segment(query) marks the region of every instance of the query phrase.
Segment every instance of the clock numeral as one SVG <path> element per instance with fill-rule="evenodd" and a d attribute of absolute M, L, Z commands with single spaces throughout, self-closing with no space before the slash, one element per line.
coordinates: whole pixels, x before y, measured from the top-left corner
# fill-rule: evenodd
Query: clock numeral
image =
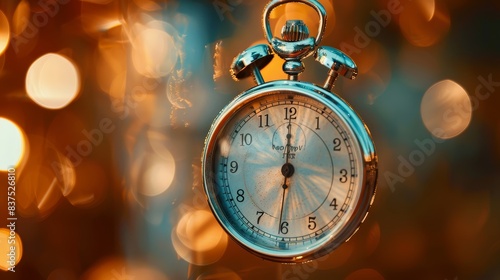
<path fill-rule="evenodd" d="M 244 195 L 245 193 L 243 189 L 238 189 L 237 194 L 236 200 L 241 203 L 241 201 L 242 203 L 245 199 Z"/>
<path fill-rule="evenodd" d="M 259 115 L 259 128 L 268 127 L 269 127 L 269 114 L 268 114 L 263 115 L 265 116 Z"/>
<path fill-rule="evenodd" d="M 310 230 L 314 230 L 315 229 L 317 225 L 315 221 L 316 217 L 309 217 L 309 222 L 308 227 Z"/>
<path fill-rule="evenodd" d="M 282 222 L 280 226 L 280 233 L 285 234 L 287 234 L 289 230 L 288 229 L 289 223 L 285 221 L 286 222 Z"/>
<path fill-rule="evenodd" d="M 340 176 L 339 180 L 341 183 L 346 183 L 347 181 L 347 177 L 348 171 L 345 169 L 341 169 L 343 170 L 340 170 L 341 178 Z"/>
<path fill-rule="evenodd" d="M 316 117 L 316 130 L 320 130 L 320 117 Z"/>
<path fill-rule="evenodd" d="M 337 200 L 335 197 L 330 204 L 331 207 L 333 207 L 333 210 L 337 210 L 338 204 L 337 205 Z"/>
<path fill-rule="evenodd" d="M 248 134 L 240 134 L 241 138 L 241 146 L 248 146 L 252 144 L 253 138 L 251 134 L 247 133 Z"/>
<path fill-rule="evenodd" d="M 296 116 L 297 112 L 297 108 L 295 107 L 286 107 L 284 108 L 285 112 L 285 120 L 293 120 L 298 118 Z"/>
<path fill-rule="evenodd" d="M 334 146 L 333 151 L 341 151 L 341 140 L 339 138 L 335 138 L 333 141 Z"/>
<path fill-rule="evenodd" d="M 257 211 L 256 215 L 258 216 L 257 220 L 257 224 L 261 223 L 260 222 L 260 220 L 264 214 L 264 212 L 262 211 Z"/>
<path fill-rule="evenodd" d="M 237 162 L 235 161 L 231 161 L 230 166 L 231 167 L 230 172 L 234 174 L 235 173 L 238 171 L 239 166 Z"/>

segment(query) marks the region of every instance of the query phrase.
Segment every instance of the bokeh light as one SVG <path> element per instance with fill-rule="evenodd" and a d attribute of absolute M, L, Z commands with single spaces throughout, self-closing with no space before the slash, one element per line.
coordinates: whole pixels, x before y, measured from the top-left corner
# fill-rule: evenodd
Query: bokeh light
<path fill-rule="evenodd" d="M 400 27 L 403 34 L 408 41 L 412 44 L 419 47 L 428 47 L 434 45 L 444 37 L 448 32 L 451 24 L 451 20 L 446 7 L 444 3 L 436 2 L 432 0 L 416 0 L 405 4 L 405 8 L 400 15 Z"/>
<path fill-rule="evenodd" d="M 442 139 L 449 139 L 460 135 L 468 126 L 472 117 L 472 105 L 469 96 L 463 87 L 451 80 L 443 80 L 430 87 L 426 92 L 422 100 L 421 107 L 421 114 L 423 122 L 428 130 L 435 136 Z"/>
<path fill-rule="evenodd" d="M 149 265 L 139 261 L 128 260 L 122 257 L 115 256 L 117 257 L 110 257 L 100 260 L 99 260 L 78 279 L 87 280 L 105 280 L 114 279 L 118 280 L 125 279 L 164 280 L 169 279 L 161 271 Z"/>
<path fill-rule="evenodd" d="M 0 228 L 0 269 L 6 271 L 13 265 L 17 265 L 21 259 L 23 254 L 23 245 L 20 237 L 18 233 L 8 228 Z M 15 247 L 13 251 L 11 247 Z"/>
<path fill-rule="evenodd" d="M 137 24 L 136 26 L 138 30 L 137 37 L 133 38 L 132 51 L 132 60 L 134 67 L 138 73 L 146 77 L 155 78 L 163 77 L 172 72 L 177 62 L 179 54 L 174 39 L 171 34 L 167 33 L 168 28 L 161 28 L 169 23 L 158 21 L 151 21 L 145 26 Z"/>
<path fill-rule="evenodd" d="M 156 196 L 161 194 L 167 190 L 171 185 L 175 175 L 175 161 L 172 155 L 168 150 L 164 150 L 161 155 L 155 154 L 148 158 L 146 163 L 142 185 L 139 189 L 140 193 L 147 196 Z"/>
<path fill-rule="evenodd" d="M 8 20 L 5 14 L 0 10 L 0 55 L 2 55 L 6 49 L 9 43 L 10 39 L 10 28 Z"/>
<path fill-rule="evenodd" d="M 127 58 L 126 49 L 123 43 L 112 40 L 100 40 L 95 57 L 95 77 L 101 89 L 115 99 L 120 99 L 124 98 L 126 87 L 127 65 Z"/>
<path fill-rule="evenodd" d="M 436 7 L 435 0 L 419 0 L 421 1 L 416 1 L 416 8 L 419 8 L 421 11 L 421 13 L 427 21 L 431 21 L 434 16 Z"/>
<path fill-rule="evenodd" d="M 61 191 L 58 185 L 57 177 L 54 176 L 52 170 L 46 166 L 42 166 L 39 171 L 40 172 L 33 174 L 35 175 L 32 182 L 35 188 L 34 189 L 35 200 L 36 206 L 41 217 L 45 217 L 54 211 L 58 204 L 62 195 Z"/>
<path fill-rule="evenodd" d="M 76 180 L 74 168 L 69 159 L 63 155 L 46 139 L 38 135 L 28 134 L 27 138 L 30 143 L 30 150 L 26 160 L 26 165 L 22 174 L 19 178 L 18 185 L 23 187 L 16 189 L 16 209 L 21 216 L 26 217 L 31 217 L 44 218 L 50 215 L 57 207 L 63 196 L 71 191 L 74 187 Z"/>
<path fill-rule="evenodd" d="M 29 23 L 28 19 L 31 12 L 30 4 L 27 0 L 23 0 L 18 3 L 18 4 L 14 12 L 12 20 L 12 31 L 14 35 L 19 35 L 24 32 Z"/>
<path fill-rule="evenodd" d="M 75 99 L 80 90 L 80 75 L 76 65 L 67 58 L 61 55 L 53 53 L 48 53 L 37 59 L 29 68 L 26 78 L 26 90 L 30 98 L 36 103 L 42 107 L 49 109 L 59 109 L 65 107 Z"/>
<path fill-rule="evenodd" d="M 107 41 L 116 34 L 112 32 L 120 34 L 123 21 L 117 1 L 103 0 L 83 0 L 81 4 L 81 13 L 80 20 L 82 29 L 89 35 L 97 38 L 101 38 L 105 37 Z"/>
<path fill-rule="evenodd" d="M 177 254 L 190 263 L 197 265 L 208 265 L 214 263 L 220 259 L 226 250 L 228 239 L 227 235 L 223 230 L 209 211 L 203 210 L 195 210 L 185 214 L 180 220 L 175 228 L 172 232 L 172 242 Z"/>
<path fill-rule="evenodd" d="M 137 6 L 143 10 L 148 11 L 155 11 L 161 9 L 161 6 L 156 2 L 152 0 L 133 0 L 133 1 Z"/>
<path fill-rule="evenodd" d="M 9 120 L 5 118 L 0 117 L 0 171 L 6 171 L 10 168 L 16 167 L 21 161 L 25 153 L 26 145 L 25 137 L 23 132 L 16 124 Z"/>

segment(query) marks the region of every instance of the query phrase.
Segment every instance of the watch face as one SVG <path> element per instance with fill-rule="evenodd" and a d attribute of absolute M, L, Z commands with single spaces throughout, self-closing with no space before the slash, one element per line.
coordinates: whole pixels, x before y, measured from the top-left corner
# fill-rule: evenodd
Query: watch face
<path fill-rule="evenodd" d="M 354 112 L 338 96 L 327 97 L 313 90 L 311 85 L 287 81 L 258 87 L 236 99 L 217 118 L 208 137 L 203 162 L 205 188 L 211 208 L 221 224 L 232 237 L 246 248 L 262 257 L 283 262 L 297 262 L 318 257 L 329 252 L 346 240 L 357 228 L 366 214 L 374 192 L 374 180 L 377 175 L 370 171 L 376 162 L 368 132 Z"/>

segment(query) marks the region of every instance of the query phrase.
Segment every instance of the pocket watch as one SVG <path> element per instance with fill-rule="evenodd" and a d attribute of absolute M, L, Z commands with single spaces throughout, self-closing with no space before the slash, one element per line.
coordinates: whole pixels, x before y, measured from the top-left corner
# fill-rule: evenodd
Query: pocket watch
<path fill-rule="evenodd" d="M 298 263 L 316 259 L 329 253 L 351 237 L 356 231 L 365 218 L 374 198 L 377 176 L 377 157 L 369 131 L 359 116 L 346 101 L 331 91 L 338 76 L 354 79 L 358 70 L 352 59 L 337 49 L 320 45 L 326 25 L 326 11 L 317 0 L 273 0 L 268 3 L 263 12 L 264 33 L 269 43 L 253 46 L 239 54 L 233 61 L 230 71 L 235 80 L 253 76 L 257 85 L 240 94 L 217 115 L 206 138 L 202 158 L 202 175 L 205 193 L 212 212 L 225 231 L 241 246 L 264 259 L 285 263 Z M 301 19 L 288 20 L 283 27 L 279 38 L 272 35 L 269 19 L 271 11 L 277 7 L 291 2 L 299 2 L 314 8 L 318 15 L 319 23 L 316 37 L 309 36 L 309 30 Z M 299 80 L 299 74 L 306 70 L 302 60 L 314 54 L 315 60 L 328 68 L 328 76 L 323 86 Z M 270 62 L 275 54 L 284 60 L 283 71 L 288 75 L 288 79 L 265 82 L 260 70 Z"/>

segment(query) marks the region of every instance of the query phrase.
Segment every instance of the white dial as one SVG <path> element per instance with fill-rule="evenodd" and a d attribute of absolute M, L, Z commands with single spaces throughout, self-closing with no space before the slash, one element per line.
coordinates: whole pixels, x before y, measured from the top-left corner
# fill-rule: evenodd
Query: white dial
<path fill-rule="evenodd" d="M 313 253 L 323 254 L 337 246 L 352 234 L 361 221 L 353 221 L 359 214 L 359 203 L 369 205 L 362 197 L 366 163 L 357 132 L 347 118 L 354 117 L 342 107 L 335 106 L 318 94 L 306 94 L 292 90 L 275 90 L 261 93 L 257 90 L 243 101 L 236 102 L 220 115 L 207 140 L 208 153 L 204 157 L 204 165 L 205 179 L 208 198 L 214 212 L 228 232 L 247 248 L 263 257 L 285 261 L 296 261 L 305 257 L 310 258 Z"/>

